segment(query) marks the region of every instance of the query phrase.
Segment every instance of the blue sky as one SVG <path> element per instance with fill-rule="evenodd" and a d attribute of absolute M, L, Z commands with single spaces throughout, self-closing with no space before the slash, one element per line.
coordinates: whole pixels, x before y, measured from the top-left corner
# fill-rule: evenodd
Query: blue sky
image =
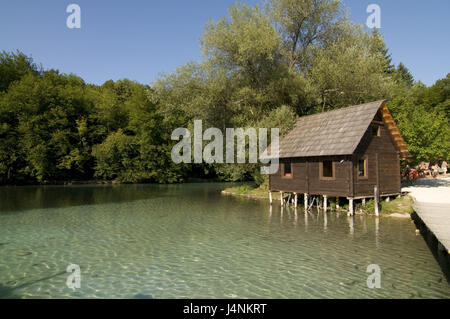
<path fill-rule="evenodd" d="M 101 0 L 41 0 L 37 1 L 21 0 L 2 0 L 0 4 L 0 50 L 19 50 L 32 57 L 46 68 L 56 68 L 65 73 L 75 73 L 89 83 L 102 84 L 105 80 L 127 78 L 148 84 L 155 80 L 159 73 L 168 73 L 189 61 L 201 59 L 199 40 L 203 32 L 204 26 L 209 18 L 218 19 L 227 14 L 227 8 L 233 4 L 235 0 L 137 0 L 123 1 Z M 381 31 L 390 50 L 395 64 L 402 62 L 409 68 L 416 79 L 430 85 L 450 72 L 450 0 L 413 1 L 409 0 L 343 0 L 351 14 L 352 20 L 359 23 L 365 23 L 368 15 L 365 10 L 369 4 L 375 3 L 381 6 Z M 67 16 L 66 7 L 73 2 L 81 6 L 82 13 L 82 29 L 69 29 L 66 25 Z M 252 5 L 261 2 L 256 0 L 242 1 Z"/>

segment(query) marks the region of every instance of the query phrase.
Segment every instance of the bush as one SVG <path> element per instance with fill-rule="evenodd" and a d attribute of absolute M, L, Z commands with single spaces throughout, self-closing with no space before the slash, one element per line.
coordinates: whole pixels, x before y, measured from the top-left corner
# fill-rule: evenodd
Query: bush
<path fill-rule="evenodd" d="M 238 193 L 245 193 L 249 192 L 255 188 L 254 185 L 250 185 L 246 184 L 247 185 L 242 185 L 237 188 L 236 191 Z"/>

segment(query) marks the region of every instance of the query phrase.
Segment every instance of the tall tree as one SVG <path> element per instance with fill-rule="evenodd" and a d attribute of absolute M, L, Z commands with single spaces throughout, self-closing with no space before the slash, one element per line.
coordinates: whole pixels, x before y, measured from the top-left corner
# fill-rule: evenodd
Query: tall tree
<path fill-rule="evenodd" d="M 380 57 L 383 62 L 384 71 L 388 74 L 392 75 L 395 71 L 395 67 L 392 63 L 392 58 L 386 45 L 383 37 L 376 27 L 374 28 L 372 32 L 372 36 L 371 37 L 370 46 L 372 54 L 376 54 Z"/>
<path fill-rule="evenodd" d="M 407 87 L 411 88 L 414 83 L 414 78 L 407 67 L 406 67 L 401 61 L 397 67 L 396 71 L 401 81 L 407 85 Z"/>
<path fill-rule="evenodd" d="M 341 24 L 346 23 L 347 19 L 340 0 L 270 0 L 267 9 L 283 41 L 283 54 L 287 58 L 291 71 L 294 67 L 299 71 L 305 70 L 310 65 L 310 48 L 324 45 L 329 39 L 334 37 Z"/>
<path fill-rule="evenodd" d="M 384 56 L 380 54 L 377 50 L 373 50 L 373 35 L 364 32 L 360 26 L 352 25 L 348 25 L 347 30 L 341 38 L 329 44 L 326 49 L 318 50 L 315 55 L 308 77 L 313 84 L 317 101 L 315 111 L 320 111 L 382 99 L 387 99 L 391 97 L 391 93 L 394 83 L 391 77 L 386 71 L 386 66 Z"/>

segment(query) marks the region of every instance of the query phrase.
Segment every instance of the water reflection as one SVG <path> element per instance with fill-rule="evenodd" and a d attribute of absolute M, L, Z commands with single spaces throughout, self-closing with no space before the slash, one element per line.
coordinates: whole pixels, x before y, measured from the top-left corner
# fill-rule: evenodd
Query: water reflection
<path fill-rule="evenodd" d="M 375 236 L 376 248 L 379 248 L 379 227 L 380 219 L 377 215 L 375 218 Z"/>
<path fill-rule="evenodd" d="M 349 233 L 352 237 L 354 234 L 354 217 L 352 216 L 347 216 L 347 219 L 349 227 Z"/>
<path fill-rule="evenodd" d="M 308 223 L 308 221 L 309 211 L 305 211 L 304 213 L 304 217 L 305 221 L 304 220 L 305 227 L 305 231 L 307 231 Z"/>
<path fill-rule="evenodd" d="M 78 186 L 49 186 L 35 187 L 31 186 L 15 187 L 0 187 L 0 213 L 3 214 L 34 209 L 53 208 L 60 208 L 84 205 L 100 205 L 108 203 L 116 203 L 161 197 L 173 197 L 179 185 L 162 186 L 148 185 L 128 185 L 124 188 L 123 185 L 94 185 L 84 186 L 80 185 Z M 165 192 L 155 192 L 156 187 L 161 187 L 165 188 Z"/>

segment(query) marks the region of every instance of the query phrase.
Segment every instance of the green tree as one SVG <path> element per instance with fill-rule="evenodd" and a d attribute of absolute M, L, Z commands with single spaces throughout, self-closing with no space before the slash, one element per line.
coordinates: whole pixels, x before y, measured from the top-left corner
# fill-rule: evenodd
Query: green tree
<path fill-rule="evenodd" d="M 411 88 L 414 83 L 414 78 L 407 67 L 402 63 L 399 63 L 399 64 L 397 67 L 396 71 L 401 81 L 406 84 L 408 88 Z"/>
<path fill-rule="evenodd" d="M 312 48 L 323 47 L 330 40 L 336 38 L 342 25 L 349 23 L 340 0 L 270 0 L 266 9 L 283 41 L 283 55 L 287 60 L 290 71 L 294 68 L 298 71 L 307 71 L 311 61 Z"/>
<path fill-rule="evenodd" d="M 315 56 L 308 76 L 315 91 L 316 101 L 316 107 L 315 111 L 322 111 L 330 109 L 363 103 L 371 101 L 390 98 L 394 83 L 393 79 L 386 71 L 385 57 L 372 49 L 373 36 L 363 31 L 362 28 L 355 26 L 349 26 L 346 36 L 337 41 L 329 44 L 326 50 L 317 51 Z"/>
<path fill-rule="evenodd" d="M 8 110 L 10 118 L 9 130 L 14 132 L 12 136 L 16 136 L 16 151 L 18 147 L 23 158 L 16 161 L 27 163 L 20 167 L 16 173 L 38 181 L 65 179 L 84 171 L 83 165 L 77 165 L 70 167 L 64 164 L 66 156 L 70 156 L 74 146 L 79 146 L 80 138 L 77 125 L 77 121 L 87 117 L 90 104 L 85 95 L 86 86 L 80 78 L 72 75 L 63 76 L 54 71 L 44 71 L 42 76 L 29 73 L 20 80 L 11 84 L 7 93 L 3 98 L 3 110 Z M 13 163 L 12 167 L 17 167 Z"/>
<path fill-rule="evenodd" d="M 0 54 L 0 92 L 5 92 L 9 89 L 10 84 L 21 79 L 25 75 L 29 73 L 37 74 L 40 72 L 40 68 L 35 64 L 31 58 L 18 51 L 14 53 L 9 53 L 3 50 Z"/>

